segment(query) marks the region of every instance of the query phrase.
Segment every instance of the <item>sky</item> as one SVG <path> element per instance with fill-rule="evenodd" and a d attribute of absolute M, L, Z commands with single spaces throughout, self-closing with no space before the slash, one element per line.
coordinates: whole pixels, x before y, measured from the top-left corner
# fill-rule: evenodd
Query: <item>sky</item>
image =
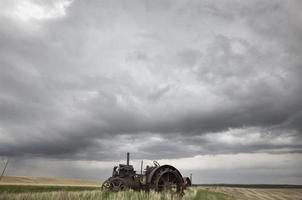
<path fill-rule="evenodd" d="M 145 164 L 151 164 L 153 160 L 158 160 L 160 164 L 172 164 L 186 177 L 193 172 L 193 183 L 255 183 L 302 184 L 302 12 L 302 2 L 298 0 L 253 0 L 249 1 L 233 0 L 111 0 L 0 0 L 0 160 L 10 159 L 6 175 L 23 176 L 48 176 L 103 180 L 111 175 L 112 166 L 125 162 L 126 152 L 131 152 L 131 163 L 139 171 L 139 162 L 143 159 Z"/>

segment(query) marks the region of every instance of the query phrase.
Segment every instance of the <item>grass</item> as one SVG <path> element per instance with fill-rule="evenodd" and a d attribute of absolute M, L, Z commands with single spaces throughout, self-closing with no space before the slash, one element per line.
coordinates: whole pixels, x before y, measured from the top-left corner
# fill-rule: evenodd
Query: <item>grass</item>
<path fill-rule="evenodd" d="M 187 191 L 187 195 L 184 196 L 184 199 L 189 200 L 230 200 L 233 199 L 229 196 L 225 194 L 216 192 L 209 191 L 206 189 L 197 188 L 193 188 Z"/>
<path fill-rule="evenodd" d="M 103 200 L 101 199 L 108 200 L 168 200 L 179 199 L 179 198 L 170 194 L 158 193 L 153 191 L 149 192 L 137 192 L 132 190 L 128 191 L 115 193 L 111 192 L 102 191 L 98 188 L 94 187 L 85 187 L 63 186 L 23 186 L 25 185 L 19 186 L 0 186 L 0 200 Z M 231 200 L 230 196 L 228 196 L 222 193 L 214 192 L 201 188 L 191 188 L 186 190 L 186 194 L 181 198 L 184 200 Z"/>
<path fill-rule="evenodd" d="M 49 192 L 68 191 L 86 191 L 97 190 L 100 188 L 98 187 L 77 186 L 67 186 L 43 185 L 0 185 L 0 195 L 4 193 L 32 193 Z"/>
<path fill-rule="evenodd" d="M 302 191 L 301 187 L 295 188 L 266 188 L 268 187 L 260 188 L 245 188 L 225 187 L 209 187 L 207 188 L 211 191 L 224 193 L 234 197 L 234 198 L 242 200 L 276 200 L 274 199 L 283 200 L 302 200 Z"/>
<path fill-rule="evenodd" d="M 57 185 L 68 186 L 99 186 L 102 184 L 101 181 L 86 180 L 76 179 L 70 179 L 51 177 L 40 177 L 20 176 L 5 176 L 0 180 L 0 185 L 52 185 L 59 186 Z"/>
<path fill-rule="evenodd" d="M 72 179 L 65 179 L 49 177 L 4 177 L 0 183 L 0 200 L 103 200 L 154 200 L 166 200 L 177 199 L 176 197 L 169 194 L 164 194 L 153 192 L 140 192 L 130 191 L 115 193 L 103 191 L 100 190 L 101 182 L 99 181 L 92 181 Z M 204 188 L 198 188 L 194 187 L 186 190 L 183 200 L 195 200 L 199 199 L 204 200 L 230 200 L 229 196 L 222 193 L 211 191 Z"/>
<path fill-rule="evenodd" d="M 218 192 L 216 192 L 210 191 L 204 188 L 194 187 L 195 188 L 190 188 L 186 190 L 186 193 L 184 197 L 182 198 L 185 200 L 233 200 L 233 198 L 230 198 L 232 197 L 225 194 Z"/>

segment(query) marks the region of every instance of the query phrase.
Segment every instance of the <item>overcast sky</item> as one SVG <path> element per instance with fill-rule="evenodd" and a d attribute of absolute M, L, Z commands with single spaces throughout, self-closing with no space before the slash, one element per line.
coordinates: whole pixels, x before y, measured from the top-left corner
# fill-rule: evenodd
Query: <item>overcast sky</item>
<path fill-rule="evenodd" d="M 192 172 L 195 183 L 287 183 L 302 184 L 302 8 L 302 2 L 298 0 L 281 1 L 261 0 L 244 1 L 210 0 L 116 0 L 112 1 L 98 0 L 0 0 L 0 155 L 2 159 L 11 158 L 7 173 L 11 175 L 56 176 L 83 178 L 105 178 L 110 176 L 113 165 L 123 161 L 126 151 L 131 152 L 135 169 L 139 169 L 139 159 L 145 159 L 150 162 L 155 159 L 161 163 L 174 164 L 185 176 Z"/>

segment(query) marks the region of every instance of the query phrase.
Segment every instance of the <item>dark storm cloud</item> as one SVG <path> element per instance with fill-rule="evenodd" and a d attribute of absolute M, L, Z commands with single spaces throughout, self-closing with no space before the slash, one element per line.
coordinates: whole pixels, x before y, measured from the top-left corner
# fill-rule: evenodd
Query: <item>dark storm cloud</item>
<path fill-rule="evenodd" d="M 24 20 L 24 14 L 13 15 L 14 6 L 7 5 L 0 17 L 0 154 L 6 156 L 34 156 L 91 160 L 101 160 L 120 157 L 120 152 L 130 149 L 138 153 L 138 157 L 157 158 L 170 158 L 185 157 L 200 154 L 215 154 L 249 152 L 268 152 L 272 153 L 293 152 L 301 152 L 302 142 L 301 138 L 302 88 L 301 78 L 302 72 L 300 53 L 302 49 L 301 3 L 297 1 L 256 1 L 229 3 L 225 1 L 191 1 L 187 2 L 179 1 L 126 1 L 122 3 L 118 1 L 74 1 L 67 7 L 63 16 L 49 16 Z M 53 9 L 54 5 L 39 2 L 38 6 Z M 157 134 L 157 139 L 150 139 Z"/>

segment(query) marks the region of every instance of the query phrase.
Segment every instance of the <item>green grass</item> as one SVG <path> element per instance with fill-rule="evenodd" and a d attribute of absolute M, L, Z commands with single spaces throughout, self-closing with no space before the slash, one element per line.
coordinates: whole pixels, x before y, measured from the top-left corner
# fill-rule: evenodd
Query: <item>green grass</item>
<path fill-rule="evenodd" d="M 78 186 L 67 186 L 43 185 L 0 185 L 0 195 L 3 193 L 32 193 L 45 192 L 64 191 L 84 191 L 97 190 L 100 188 L 98 187 Z"/>
<path fill-rule="evenodd" d="M 137 192 L 132 190 L 128 191 L 115 193 L 111 192 L 102 191 L 95 187 L 54 186 L 23 186 L 0 186 L 0 200 L 103 200 L 101 199 L 108 200 L 167 200 L 180 199 L 176 196 L 171 196 L 171 194 L 157 193 L 153 191 L 149 192 Z M 233 200 L 228 196 L 221 193 L 212 192 L 205 189 L 199 188 L 190 188 L 185 191 L 185 194 L 182 199 L 185 200 Z"/>

